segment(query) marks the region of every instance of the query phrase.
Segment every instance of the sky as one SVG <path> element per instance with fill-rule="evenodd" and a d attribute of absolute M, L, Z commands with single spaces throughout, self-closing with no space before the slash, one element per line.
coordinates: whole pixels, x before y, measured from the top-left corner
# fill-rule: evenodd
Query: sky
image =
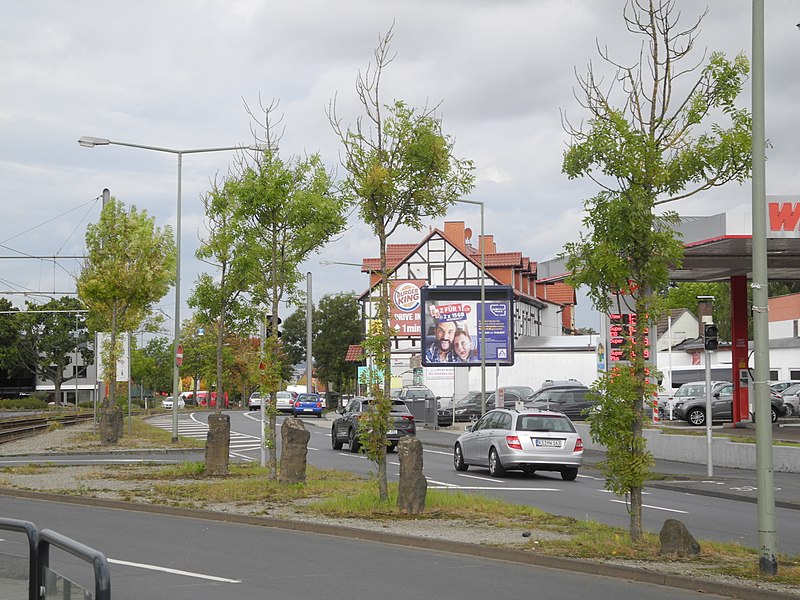
<path fill-rule="evenodd" d="M 393 26 L 395 59 L 384 71 L 382 83 L 385 104 L 400 98 L 413 107 L 436 106 L 445 131 L 455 139 L 455 155 L 475 161 L 476 186 L 468 199 L 485 202 L 485 234 L 493 235 L 500 252 L 520 251 L 534 261 L 550 260 L 579 235 L 584 201 L 599 190 L 590 180 L 568 180 L 560 166 L 569 138 L 562 124 L 563 113 L 575 124 L 587 116 L 575 98 L 576 74 L 585 74 L 589 63 L 610 82 L 614 71 L 598 59 L 597 44 L 623 64 L 637 60 L 641 40 L 624 29 L 622 0 L 170 0 L 108 1 L 0 0 L 0 200 L 4 211 L 0 233 L 0 292 L 18 306 L 36 297 L 19 292 L 54 294 L 73 291 L 81 261 L 64 257 L 84 255 L 86 224 L 98 220 L 103 187 L 118 199 L 154 216 L 158 225 L 176 225 L 177 161 L 173 154 L 116 146 L 81 148 L 76 141 L 83 135 L 179 150 L 247 145 L 253 142 L 246 106 L 277 101 L 282 133 L 279 150 L 283 159 L 319 152 L 326 166 L 342 177 L 338 142 L 325 113 L 334 97 L 345 126 L 362 114 L 355 91 L 356 76 L 370 65 L 379 36 Z M 793 195 L 800 189 L 800 102 L 800 4 L 785 0 L 767 0 L 765 21 L 766 127 L 768 141 L 767 195 Z M 234 163 L 233 152 L 184 155 L 182 173 L 182 297 L 185 301 L 204 265 L 193 257 L 204 229 L 201 197 Z M 378 257 L 378 242 L 354 214 L 347 230 L 301 267 L 313 275 L 313 296 L 366 289 L 367 279 L 356 266 L 319 264 L 321 260 L 358 263 L 365 257 Z M 750 0 L 711 0 L 696 43 L 695 61 L 701 62 L 703 50 L 750 54 L 752 35 Z M 683 216 L 751 210 L 751 186 L 734 184 L 669 206 Z M 443 227 L 444 220 L 462 220 L 477 234 L 481 224 L 477 205 L 456 204 L 444 218 L 427 222 L 424 232 L 398 231 L 391 243 L 419 242 L 430 227 Z M 694 0 L 676 1 L 687 27 L 704 5 Z M 587 299 L 580 299 L 575 324 L 597 327 Z M 174 296 L 168 295 L 157 306 L 172 317 Z M 749 108 L 751 89 L 748 81 L 739 103 Z"/>

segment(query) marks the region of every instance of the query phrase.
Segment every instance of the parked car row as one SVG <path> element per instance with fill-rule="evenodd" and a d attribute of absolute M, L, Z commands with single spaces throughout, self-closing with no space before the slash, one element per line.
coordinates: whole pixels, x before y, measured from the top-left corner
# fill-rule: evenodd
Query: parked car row
<path fill-rule="evenodd" d="M 320 394 L 314 393 L 303 393 L 299 394 L 285 390 L 281 390 L 276 393 L 276 411 L 284 413 L 290 413 L 294 416 L 307 415 L 313 415 L 321 418 L 325 407 L 325 400 Z M 248 401 L 248 411 L 261 410 L 262 398 L 261 393 L 257 391 L 252 393 Z"/>

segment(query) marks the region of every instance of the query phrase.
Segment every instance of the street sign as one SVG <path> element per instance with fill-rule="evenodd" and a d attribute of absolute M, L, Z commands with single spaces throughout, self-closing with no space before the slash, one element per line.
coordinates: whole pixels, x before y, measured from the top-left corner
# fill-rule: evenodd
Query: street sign
<path fill-rule="evenodd" d="M 177 349 L 176 358 L 176 362 L 177 366 L 181 367 L 183 360 L 183 349 L 182 345 L 178 345 Z"/>

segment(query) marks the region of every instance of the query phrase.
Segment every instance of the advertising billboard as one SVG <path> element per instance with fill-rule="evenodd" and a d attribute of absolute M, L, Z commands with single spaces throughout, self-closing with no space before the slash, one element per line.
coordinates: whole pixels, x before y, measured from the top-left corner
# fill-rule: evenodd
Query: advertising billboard
<path fill-rule="evenodd" d="M 421 326 L 422 365 L 426 367 L 439 366 L 479 366 L 483 357 L 485 363 L 509 366 L 514 364 L 514 320 L 513 291 L 510 286 L 492 286 L 485 288 L 485 301 L 481 303 L 481 290 L 479 286 L 427 286 L 421 288 L 422 319 Z"/>

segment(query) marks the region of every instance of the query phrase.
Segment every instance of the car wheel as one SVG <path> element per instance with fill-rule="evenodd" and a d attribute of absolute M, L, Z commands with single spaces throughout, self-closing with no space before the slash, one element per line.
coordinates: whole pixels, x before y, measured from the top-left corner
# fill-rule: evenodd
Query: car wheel
<path fill-rule="evenodd" d="M 391 453 L 395 452 L 397 448 L 396 444 L 388 444 L 387 447 L 387 453 Z"/>
<path fill-rule="evenodd" d="M 777 411 L 775 407 L 773 405 L 771 408 L 771 419 L 772 423 L 776 423 L 778 420 L 779 416 Z"/>
<path fill-rule="evenodd" d="M 454 448 L 454 453 L 453 458 L 455 470 L 460 471 L 467 471 L 469 467 L 464 461 L 463 457 L 463 453 L 460 444 L 456 444 Z"/>
<path fill-rule="evenodd" d="M 700 408 L 692 408 L 687 414 L 687 421 L 690 425 L 697 426 L 701 426 L 705 424 L 706 419 L 705 410 Z"/>
<path fill-rule="evenodd" d="M 348 438 L 349 442 L 349 449 L 351 453 L 356 453 L 359 451 L 361 444 L 359 443 L 355 429 L 350 429 Z"/>
<path fill-rule="evenodd" d="M 499 457 L 495 448 L 491 448 L 489 455 L 489 472 L 491 476 L 496 477 L 500 477 L 505 474 L 505 470 L 500 461 Z"/>
<path fill-rule="evenodd" d="M 577 478 L 578 472 L 578 468 L 570 468 L 561 470 L 561 476 L 563 480 L 568 481 L 573 481 Z"/>
<path fill-rule="evenodd" d="M 341 450 L 343 446 L 343 441 L 339 440 L 336 433 L 336 428 L 334 425 L 331 430 L 331 439 L 332 449 L 337 450 Z"/>

